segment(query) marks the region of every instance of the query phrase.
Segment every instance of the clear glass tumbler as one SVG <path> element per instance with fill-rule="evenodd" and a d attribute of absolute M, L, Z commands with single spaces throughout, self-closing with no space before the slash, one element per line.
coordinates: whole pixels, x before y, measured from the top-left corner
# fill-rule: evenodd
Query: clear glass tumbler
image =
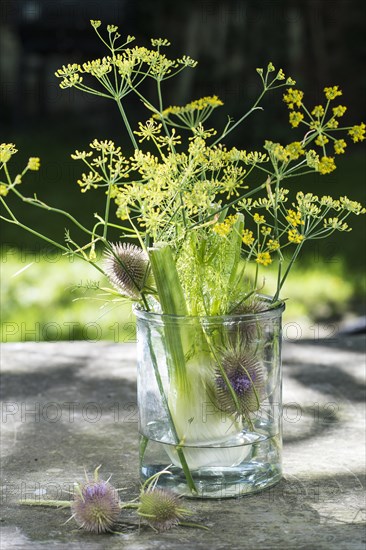
<path fill-rule="evenodd" d="M 181 495 L 202 498 L 228 498 L 259 491 L 278 482 L 281 477 L 282 425 L 281 402 L 281 318 L 285 305 L 281 303 L 272 308 L 268 298 L 263 297 L 269 308 L 259 313 L 212 317 L 198 317 L 163 315 L 137 310 L 138 386 L 140 449 L 140 472 L 143 481 L 166 468 L 169 472 L 158 477 L 158 486 L 168 488 Z"/>

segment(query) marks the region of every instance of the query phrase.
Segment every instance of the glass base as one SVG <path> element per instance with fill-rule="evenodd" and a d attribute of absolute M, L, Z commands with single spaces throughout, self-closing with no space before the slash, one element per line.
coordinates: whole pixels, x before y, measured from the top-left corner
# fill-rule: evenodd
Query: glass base
<path fill-rule="evenodd" d="M 204 458 L 208 457 L 209 466 L 205 466 L 195 469 L 189 469 L 198 493 L 192 493 L 187 484 L 183 469 L 171 462 L 172 450 L 165 444 L 152 440 L 148 440 L 141 461 L 141 480 L 145 481 L 152 476 L 167 468 L 170 473 L 159 476 L 157 487 L 168 489 L 179 495 L 194 498 L 210 498 L 214 499 L 227 498 L 233 498 L 248 494 L 252 494 L 267 488 L 280 481 L 282 474 L 278 438 L 276 436 L 269 438 L 257 438 L 255 443 L 224 449 L 234 453 L 233 457 L 238 455 L 239 449 L 244 458 L 240 463 L 231 466 L 220 464 L 222 448 L 206 447 L 200 449 L 196 447 L 182 447 L 183 452 L 189 457 L 192 452 L 196 455 L 202 451 Z M 216 456 L 217 462 L 215 466 L 215 461 Z"/>

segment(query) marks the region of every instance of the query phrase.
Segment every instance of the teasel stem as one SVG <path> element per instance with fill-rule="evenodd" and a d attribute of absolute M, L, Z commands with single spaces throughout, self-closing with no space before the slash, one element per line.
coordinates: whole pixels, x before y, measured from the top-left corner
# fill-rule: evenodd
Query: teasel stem
<path fill-rule="evenodd" d="M 62 507 L 64 508 L 71 507 L 72 501 L 50 500 L 28 499 L 23 501 L 19 501 L 19 504 L 24 505 L 34 506 L 55 507 Z"/>
<path fill-rule="evenodd" d="M 140 462 L 142 463 L 146 450 L 148 443 L 149 439 L 144 435 L 141 435 L 141 439 L 139 447 L 139 454 Z M 149 339 L 149 345 L 150 343 L 150 338 Z M 150 337 L 150 333 L 149 336 Z"/>
<path fill-rule="evenodd" d="M 49 507 L 63 508 L 67 508 L 71 507 L 73 501 L 49 500 L 28 499 L 24 501 L 19 501 L 19 504 L 24 505 L 34 506 Z M 138 508 L 139 504 L 133 502 L 124 504 L 120 503 L 120 509 L 134 509 Z"/>
<path fill-rule="evenodd" d="M 139 506 L 139 504 L 135 503 L 130 503 L 122 504 L 121 502 L 120 507 L 120 509 L 137 509 Z"/>
<path fill-rule="evenodd" d="M 198 524 L 190 522 L 183 522 L 179 521 L 178 525 L 180 526 L 189 527 L 199 528 L 208 531 L 209 529 L 208 527 Z"/>

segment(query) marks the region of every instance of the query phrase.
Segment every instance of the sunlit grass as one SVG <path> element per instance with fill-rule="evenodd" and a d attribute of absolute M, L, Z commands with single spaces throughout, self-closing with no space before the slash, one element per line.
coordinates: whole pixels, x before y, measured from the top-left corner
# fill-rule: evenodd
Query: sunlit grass
<path fill-rule="evenodd" d="M 122 301 L 113 301 L 103 290 L 109 283 L 94 269 L 86 263 L 42 251 L 32 255 L 9 250 L 1 259 L 1 319 L 2 341 L 86 340 L 91 342 L 99 340 L 130 341 L 135 339 L 134 319 L 131 306 Z M 284 317 L 285 338 L 315 337 L 320 332 L 326 336 L 334 330 L 323 325 L 336 323 L 343 318 L 359 312 L 354 310 L 354 305 L 361 307 L 362 282 L 359 275 L 351 276 L 341 261 L 327 263 L 319 261 L 294 266 L 294 270 L 283 290 L 282 296 L 287 299 Z M 265 275 L 265 285 L 261 291 L 267 294 L 273 294 L 276 283 L 276 274 L 273 269 L 267 268 L 261 272 Z"/>
<path fill-rule="evenodd" d="M 103 340 L 126 341 L 135 338 L 131 306 L 123 301 L 114 301 L 102 290 L 107 284 L 89 264 L 55 255 L 45 255 L 41 253 L 34 255 L 11 255 L 3 256 L 1 265 L 2 341 L 53 340 L 85 340 L 90 341 Z"/>

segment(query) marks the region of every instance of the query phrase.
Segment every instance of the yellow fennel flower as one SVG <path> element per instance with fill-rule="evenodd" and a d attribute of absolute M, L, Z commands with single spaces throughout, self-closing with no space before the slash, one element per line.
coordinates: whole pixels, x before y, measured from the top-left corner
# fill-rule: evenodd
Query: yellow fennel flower
<path fill-rule="evenodd" d="M 215 95 L 213 96 L 208 96 L 195 100 L 194 100 L 188 104 L 187 104 L 186 108 L 189 110 L 202 110 L 208 107 L 215 108 L 223 105 L 223 102 L 218 98 L 219 97 Z"/>
<path fill-rule="evenodd" d="M 290 209 L 289 211 L 288 209 L 288 215 L 286 216 L 286 220 L 293 226 L 291 227 L 296 227 L 299 225 L 304 225 L 304 221 L 301 218 L 301 214 L 299 211 L 295 212 L 295 211 Z"/>
<path fill-rule="evenodd" d="M 11 156 L 17 152 L 17 149 L 16 149 L 14 144 L 10 143 L 4 143 L 0 144 L 0 162 L 5 163 L 6 163 L 10 160 Z"/>
<path fill-rule="evenodd" d="M 27 169 L 34 171 L 38 171 L 40 168 L 40 158 L 36 157 L 30 157 L 28 161 Z"/>
<path fill-rule="evenodd" d="M 297 230 L 295 229 L 290 229 L 288 233 L 288 238 L 289 242 L 296 244 L 300 244 L 303 241 L 304 237 L 303 235 L 299 234 Z"/>
<path fill-rule="evenodd" d="M 356 125 L 351 128 L 348 133 L 351 137 L 353 141 L 354 142 L 363 141 L 365 138 L 365 133 L 366 127 L 365 123 L 361 123 L 360 125 Z"/>
<path fill-rule="evenodd" d="M 342 139 L 338 139 L 340 140 L 335 140 L 334 145 L 334 150 L 335 154 L 341 154 L 345 153 L 345 148 L 347 147 L 347 143 Z"/>
<path fill-rule="evenodd" d="M 294 106 L 301 107 L 302 103 L 302 99 L 304 95 L 305 94 L 301 91 L 296 89 L 289 88 L 288 90 L 287 88 L 287 93 L 283 95 L 283 99 L 285 103 L 287 103 L 289 109 L 294 109 Z"/>
<path fill-rule="evenodd" d="M 325 96 L 327 100 L 333 100 L 337 97 L 342 95 L 342 91 L 340 89 L 339 91 L 339 86 L 335 86 L 331 87 L 325 87 L 324 90 Z"/>
<path fill-rule="evenodd" d="M 274 251 L 279 249 L 280 248 L 280 244 L 277 240 L 271 239 L 270 238 L 267 244 L 269 250 Z"/>
<path fill-rule="evenodd" d="M 261 230 L 261 234 L 264 236 L 266 236 L 270 235 L 271 231 L 271 228 L 266 226 L 262 226 Z"/>
<path fill-rule="evenodd" d="M 314 117 L 315 116 L 319 118 L 323 116 L 325 111 L 324 112 L 324 107 L 321 105 L 316 105 L 311 113 Z"/>
<path fill-rule="evenodd" d="M 236 221 L 237 217 L 232 215 L 230 215 L 221 223 L 217 224 L 213 227 L 213 231 L 219 235 L 223 237 L 226 237 L 230 232 L 232 228 L 232 227 Z"/>
<path fill-rule="evenodd" d="M 257 224 L 261 224 L 265 223 L 265 219 L 264 216 L 262 216 L 257 213 L 255 213 L 253 218 L 254 220 Z"/>
<path fill-rule="evenodd" d="M 332 109 L 333 111 L 333 115 L 336 117 L 342 117 L 345 113 L 348 107 L 340 105 Z"/>
<path fill-rule="evenodd" d="M 285 148 L 281 144 L 277 143 L 273 145 L 272 151 L 274 156 L 274 157 L 278 160 L 282 162 L 287 162 L 289 158 L 289 156 Z"/>
<path fill-rule="evenodd" d="M 265 266 L 266 266 L 272 263 L 272 259 L 269 253 L 270 252 L 264 252 L 262 253 L 258 253 L 256 260 L 257 263 L 262 265 Z"/>
<path fill-rule="evenodd" d="M 294 111 L 290 113 L 289 117 L 289 121 L 291 125 L 293 128 L 298 127 L 302 120 L 303 120 L 304 116 L 302 113 L 295 111 Z"/>
<path fill-rule="evenodd" d="M 6 185 L 4 184 L 0 184 L 0 196 L 6 196 L 8 193 L 8 189 Z"/>
<path fill-rule="evenodd" d="M 315 142 L 318 146 L 322 146 L 326 145 L 329 141 L 329 140 L 326 136 L 322 135 L 319 135 L 315 141 Z"/>
<path fill-rule="evenodd" d="M 333 129 L 338 128 L 339 124 L 338 120 L 337 120 L 333 117 L 327 122 L 326 127 L 328 129 Z"/>
<path fill-rule="evenodd" d="M 318 164 L 317 169 L 321 174 L 325 174 L 330 173 L 336 169 L 336 166 L 333 157 L 329 157 L 323 156 Z"/>
<path fill-rule="evenodd" d="M 155 138 L 153 137 L 159 134 L 160 134 L 161 130 L 162 124 L 157 124 L 154 120 L 150 119 L 144 124 L 138 121 L 139 131 L 134 131 L 134 133 L 140 137 L 139 141 L 140 143 L 144 141 L 145 139 L 148 141 Z"/>
<path fill-rule="evenodd" d="M 254 241 L 253 232 L 247 229 L 244 229 L 242 235 L 242 241 L 244 244 L 249 246 L 253 244 Z"/>
<path fill-rule="evenodd" d="M 305 152 L 301 145 L 301 142 L 293 142 L 286 146 L 286 152 L 291 160 L 295 160 L 299 158 L 300 156 L 305 154 Z"/>

